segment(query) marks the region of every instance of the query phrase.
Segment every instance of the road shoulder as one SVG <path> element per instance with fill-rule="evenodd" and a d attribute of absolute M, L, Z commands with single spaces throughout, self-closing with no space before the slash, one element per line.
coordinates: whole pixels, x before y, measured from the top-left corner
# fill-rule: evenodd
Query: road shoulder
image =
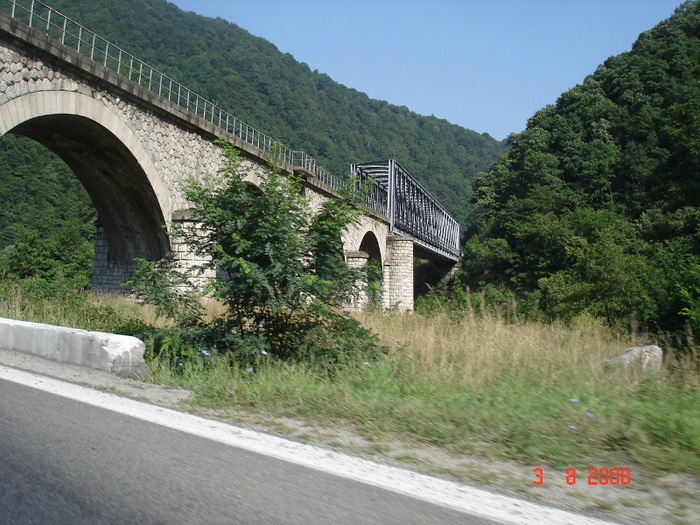
<path fill-rule="evenodd" d="M 621 523 L 680 524 L 700 522 L 700 481 L 691 476 L 681 474 L 653 475 L 637 469 L 629 485 L 588 485 L 588 472 L 579 472 L 575 485 L 568 484 L 566 469 L 556 469 L 543 465 L 526 465 L 513 461 L 489 458 L 479 453 L 479 445 L 475 443 L 475 453 L 469 456 L 452 454 L 444 448 L 415 443 L 370 441 L 347 428 L 326 428 L 313 423 L 278 417 L 262 412 L 246 412 L 237 408 L 226 410 L 211 410 L 193 405 L 194 394 L 186 390 L 148 383 L 78 366 L 52 362 L 30 355 L 0 350 L 0 364 L 48 376 L 158 405 L 244 426 L 251 429 L 330 449 L 472 486 L 486 487 L 501 494 Z M 545 481 L 540 485 L 535 485 L 537 468 L 541 468 Z M 616 466 L 603 464 L 590 467 L 611 468 Z"/>

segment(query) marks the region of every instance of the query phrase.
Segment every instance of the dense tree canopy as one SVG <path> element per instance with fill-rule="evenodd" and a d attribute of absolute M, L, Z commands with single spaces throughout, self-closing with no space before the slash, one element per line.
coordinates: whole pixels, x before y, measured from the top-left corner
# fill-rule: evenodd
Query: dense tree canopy
<path fill-rule="evenodd" d="M 81 286 L 89 286 L 92 268 L 95 210 L 88 195 L 76 177 L 64 163 L 39 144 L 13 135 L 6 135 L 0 142 L 0 239 L 0 274 L 19 278 L 34 277 L 51 281 L 60 278 L 71 279 Z"/>
<path fill-rule="evenodd" d="M 64 223 L 75 221 L 84 225 L 83 235 L 90 240 L 94 235 L 93 223 L 96 213 L 88 195 L 76 177 L 63 162 L 37 143 L 8 134 L 0 142 L 0 228 L 0 249 L 13 242 L 22 227 L 39 232 L 43 238 L 58 230 Z"/>
<path fill-rule="evenodd" d="M 698 315 L 700 187 L 700 91 L 697 71 L 700 54 L 700 3 L 693 1 L 682 4 L 673 17 L 641 35 L 630 52 L 610 58 L 581 84 L 562 94 L 555 104 L 542 109 L 530 119 L 526 130 L 507 139 L 512 150 L 475 179 L 473 202 L 476 225 L 469 233 L 464 264 L 466 282 L 473 287 L 500 287 L 537 301 L 548 314 L 571 316 L 585 312 L 615 318 L 632 315 L 644 318 L 651 326 L 678 330 Z"/>

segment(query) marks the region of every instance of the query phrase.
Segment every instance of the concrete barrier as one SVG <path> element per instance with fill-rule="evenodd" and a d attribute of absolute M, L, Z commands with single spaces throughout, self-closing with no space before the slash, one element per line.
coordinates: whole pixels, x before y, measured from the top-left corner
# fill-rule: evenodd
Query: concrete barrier
<path fill-rule="evenodd" d="M 0 318 L 0 348 L 12 351 L 27 353 L 58 362 L 75 364 L 109 372 L 125 377 L 146 377 L 150 371 L 143 358 L 145 347 L 144 343 L 135 337 L 83 330 Z"/>

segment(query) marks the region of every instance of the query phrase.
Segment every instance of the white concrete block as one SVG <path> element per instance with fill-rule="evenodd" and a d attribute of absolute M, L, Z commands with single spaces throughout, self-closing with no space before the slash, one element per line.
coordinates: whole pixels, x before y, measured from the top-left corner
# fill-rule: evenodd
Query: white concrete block
<path fill-rule="evenodd" d="M 150 371 L 143 358 L 145 347 L 144 343 L 135 337 L 76 329 L 0 318 L 0 349 L 31 354 L 47 359 L 65 363 L 75 364 L 109 372 L 126 377 L 146 377 Z"/>

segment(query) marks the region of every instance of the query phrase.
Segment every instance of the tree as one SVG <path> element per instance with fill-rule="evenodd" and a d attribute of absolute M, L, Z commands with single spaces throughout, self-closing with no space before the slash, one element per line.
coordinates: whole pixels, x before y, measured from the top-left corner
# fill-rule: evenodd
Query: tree
<path fill-rule="evenodd" d="M 700 112 L 697 65 L 700 47 L 700 1 L 685 2 L 671 19 L 642 34 L 630 52 L 608 59 L 597 71 L 529 119 L 526 131 L 508 138 L 511 150 L 476 179 L 473 197 L 474 220 L 465 249 L 463 281 L 470 286 L 507 288 L 521 299 L 537 302 L 546 315 L 568 317 L 586 313 L 617 321 L 634 316 L 662 332 L 697 331 L 700 307 L 698 278 L 700 170 Z"/>
<path fill-rule="evenodd" d="M 379 350 L 375 337 L 337 307 L 357 292 L 356 282 L 367 279 L 362 270 L 349 268 L 345 263 L 340 235 L 360 212 L 353 199 L 327 199 L 314 216 L 301 192 L 301 181 L 294 176 L 284 175 L 272 165 L 266 169 L 257 186 L 247 182 L 236 150 L 224 140 L 220 140 L 224 162 L 220 172 L 201 181 L 189 180 L 184 191 L 192 206 L 192 224 L 177 229 L 176 234 L 199 256 L 208 260 L 195 269 L 200 272 L 211 271 L 216 273 L 204 291 L 227 305 L 226 314 L 198 333 L 206 333 L 198 344 L 208 344 L 217 351 L 235 354 L 240 362 L 247 363 L 257 352 L 283 359 L 309 360 L 331 366 L 340 361 Z M 172 289 L 173 301 L 181 301 L 189 297 Z M 193 316 L 177 315 L 188 320 L 187 330 L 191 330 Z M 161 283 L 169 272 L 162 272 L 153 282 Z M 161 293 L 151 295 L 164 303 Z M 149 277 L 147 271 L 139 277 L 142 281 Z M 149 293 L 139 293 L 145 300 L 149 299 Z M 200 327 L 207 323 L 199 318 Z"/>
<path fill-rule="evenodd" d="M 75 220 L 65 224 L 48 238 L 41 238 L 37 231 L 20 227 L 14 243 L 0 251 L 0 272 L 11 278 L 18 279 L 36 278 L 51 283 L 68 280 L 77 286 L 84 289 L 90 287 L 94 249 L 91 243 L 83 238 L 80 233 L 81 225 Z"/>

